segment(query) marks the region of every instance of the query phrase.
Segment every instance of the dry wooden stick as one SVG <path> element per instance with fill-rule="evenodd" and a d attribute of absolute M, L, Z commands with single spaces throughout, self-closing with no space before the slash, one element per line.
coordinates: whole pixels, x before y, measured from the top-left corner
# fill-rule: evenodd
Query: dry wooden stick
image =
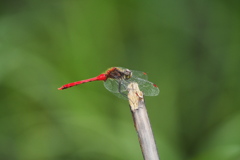
<path fill-rule="evenodd" d="M 143 93 L 140 91 L 137 83 L 130 83 L 128 87 L 129 91 L 128 95 L 130 107 L 132 115 L 134 121 L 134 125 L 137 132 L 138 133 L 139 141 L 144 159 L 145 160 L 159 160 L 159 158 L 156 145 L 151 127 L 147 112 L 144 101 Z"/>

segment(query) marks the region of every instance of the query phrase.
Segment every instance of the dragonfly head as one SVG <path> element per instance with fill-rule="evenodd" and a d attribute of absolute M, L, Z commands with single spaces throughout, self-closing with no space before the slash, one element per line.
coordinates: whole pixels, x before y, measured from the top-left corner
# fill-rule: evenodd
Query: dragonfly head
<path fill-rule="evenodd" d="M 129 69 L 125 69 L 123 73 L 124 73 L 124 78 L 127 79 L 131 78 L 132 77 L 132 73 Z"/>

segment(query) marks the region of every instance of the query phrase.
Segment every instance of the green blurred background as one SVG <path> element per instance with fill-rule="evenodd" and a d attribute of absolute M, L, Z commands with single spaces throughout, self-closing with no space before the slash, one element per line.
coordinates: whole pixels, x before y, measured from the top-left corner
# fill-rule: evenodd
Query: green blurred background
<path fill-rule="evenodd" d="M 157 84 L 161 91 L 158 97 L 146 97 L 146 103 L 161 160 L 240 160 L 240 71 L 240 1 L 206 0 L 113 0 L 0 0 L 0 7 L 0 160 L 104 160 L 108 159 L 121 160 L 143 160 L 127 101 L 118 98 L 106 90 L 101 82 L 89 83 L 62 91 L 56 89 L 67 83 L 96 76 L 112 66 L 119 66 L 147 72 L 150 80 Z"/>

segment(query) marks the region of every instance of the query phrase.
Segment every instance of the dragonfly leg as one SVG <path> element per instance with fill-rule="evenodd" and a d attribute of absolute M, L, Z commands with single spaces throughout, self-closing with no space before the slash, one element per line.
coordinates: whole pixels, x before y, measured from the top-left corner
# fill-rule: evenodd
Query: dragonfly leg
<path fill-rule="evenodd" d="M 120 94 L 127 98 L 128 98 L 127 95 L 128 94 L 123 93 L 121 89 L 122 83 L 119 81 L 118 89 Z"/>

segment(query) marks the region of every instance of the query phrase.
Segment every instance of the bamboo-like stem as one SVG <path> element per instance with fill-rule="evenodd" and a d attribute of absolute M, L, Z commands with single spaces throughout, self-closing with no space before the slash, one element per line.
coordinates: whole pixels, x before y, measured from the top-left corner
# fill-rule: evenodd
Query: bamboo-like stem
<path fill-rule="evenodd" d="M 134 123 L 135 128 L 138 134 L 139 140 L 139 141 L 144 159 L 145 160 L 159 160 L 159 158 L 156 145 L 151 127 L 144 101 L 143 93 L 140 91 L 137 83 L 130 83 L 128 87 L 129 91 L 128 95 L 130 107 Z"/>

